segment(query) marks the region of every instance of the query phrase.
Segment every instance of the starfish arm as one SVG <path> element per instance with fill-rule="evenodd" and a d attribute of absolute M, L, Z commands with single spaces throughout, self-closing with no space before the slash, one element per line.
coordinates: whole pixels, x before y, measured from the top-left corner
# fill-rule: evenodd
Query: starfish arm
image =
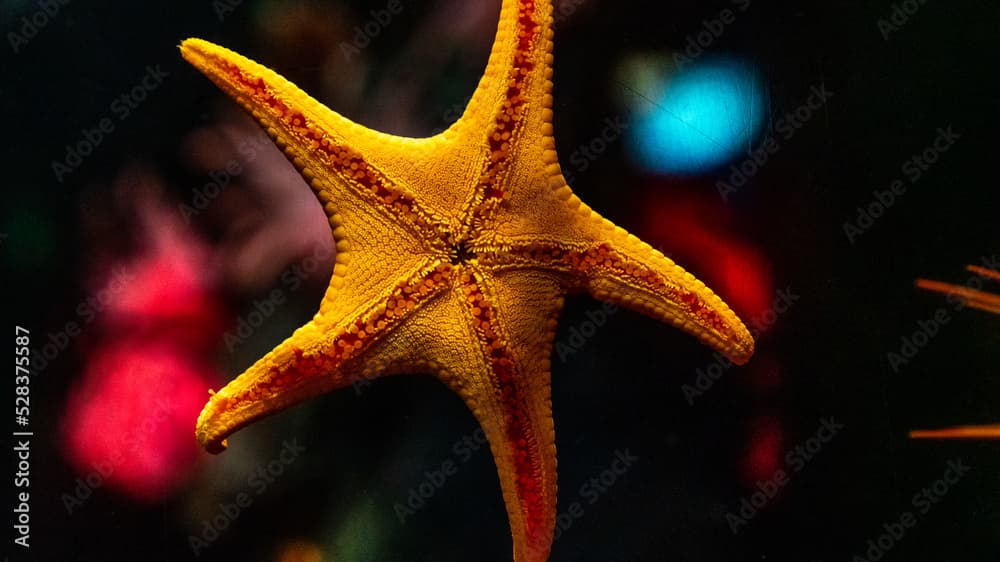
<path fill-rule="evenodd" d="M 435 158 L 430 147 L 439 143 L 432 139 L 413 139 L 394 136 L 369 129 L 346 118 L 324 106 L 274 71 L 234 52 L 204 40 L 191 38 L 183 41 L 180 47 L 182 56 L 238 103 L 264 128 L 313 188 L 323 203 L 332 203 L 328 213 L 359 206 L 375 207 L 388 214 L 403 214 L 412 234 L 427 234 L 447 223 L 439 211 L 425 206 L 403 187 L 426 172 L 426 164 Z"/>
<path fill-rule="evenodd" d="M 472 246 L 491 267 L 552 269 L 564 273 L 571 289 L 589 293 L 597 299 L 623 306 L 675 326 L 695 336 L 738 364 L 745 364 L 753 353 L 754 342 L 747 328 L 725 302 L 699 280 L 649 245 L 594 211 L 579 199 L 566 184 L 556 165 L 535 180 L 539 186 L 530 197 L 518 195 L 508 200 L 497 216 L 494 229 L 473 240 Z"/>
<path fill-rule="evenodd" d="M 558 314 L 562 307 L 564 292 L 557 277 L 548 272 L 532 271 L 512 271 L 493 275 L 477 268 L 461 288 L 466 300 L 467 310 L 489 378 L 484 380 L 481 374 L 444 379 L 468 405 L 484 429 L 495 460 L 512 531 L 514 561 L 533 562 L 547 560 L 553 538 L 556 515 L 557 473 L 555 438 L 551 399 L 551 355 Z"/>
<path fill-rule="evenodd" d="M 344 315 L 362 305 L 370 291 L 395 281 L 400 271 L 412 270 L 431 254 L 446 256 L 451 249 L 436 233 L 447 228 L 443 219 L 420 203 L 383 169 L 391 169 L 405 179 L 415 169 L 419 169 L 423 152 L 417 148 L 418 141 L 385 135 L 357 125 L 323 106 L 273 71 L 226 49 L 200 39 L 187 39 L 181 46 L 183 56 L 252 114 L 284 150 L 313 188 L 331 225 L 337 251 L 333 277 L 320 311 L 324 315 L 336 306 Z M 382 257 L 377 260 L 352 258 L 376 254 Z M 378 155 L 381 159 L 378 167 L 369 155 Z M 347 285 L 352 291 L 341 291 Z"/>
<path fill-rule="evenodd" d="M 754 342 L 747 328 L 726 303 L 701 281 L 655 249 L 618 227 L 614 227 L 614 234 L 604 242 L 590 248 L 583 257 L 580 270 L 586 283 L 586 290 L 597 299 L 618 304 L 674 326 L 693 335 L 737 364 L 745 364 L 753 354 Z"/>
<path fill-rule="evenodd" d="M 464 184 L 460 192 L 465 196 L 458 215 L 460 222 L 482 229 L 504 201 L 517 192 L 533 191 L 535 187 L 529 177 L 538 169 L 558 166 L 552 124 L 552 8 L 550 0 L 503 0 L 496 40 L 485 72 L 462 117 L 440 136 L 443 142 L 441 153 L 446 160 L 464 163 L 463 178 L 475 178 L 472 191 Z"/>
<path fill-rule="evenodd" d="M 550 122 L 552 61 L 552 0 L 502 0 L 497 32 L 485 71 L 461 118 L 445 132 L 446 136 L 482 143 L 496 132 L 502 132 L 505 119 L 514 127 L 521 121 L 510 122 L 509 119 L 529 114 L 537 121 L 545 117 L 544 121 Z"/>
<path fill-rule="evenodd" d="M 391 372 L 430 372 L 462 398 L 484 430 L 495 461 L 512 532 L 514 557 L 519 562 L 545 561 L 551 546 L 556 514 L 556 456 L 550 394 L 550 357 L 557 319 L 564 295 L 557 276 L 542 271 L 510 271 L 495 276 L 478 269 L 462 267 L 454 276 L 455 281 L 448 298 L 434 300 L 378 344 L 377 356 L 396 358 L 386 369 Z"/>
<path fill-rule="evenodd" d="M 348 316 L 321 313 L 218 392 L 214 393 L 199 416 L 196 427 L 196 435 L 199 442 L 209 452 L 218 453 L 225 449 L 227 436 L 258 419 L 277 413 L 309 398 L 359 382 L 392 373 L 390 361 L 375 350 L 380 340 L 390 333 L 421 308 L 428 305 L 450 285 L 451 268 L 448 264 L 435 267 L 428 267 L 396 285 L 384 295 L 371 300 L 369 305 Z"/>
<path fill-rule="evenodd" d="M 748 330 L 726 303 L 699 280 L 649 245 L 606 221 L 607 237 L 589 242 L 538 239 L 505 241 L 502 252 L 486 256 L 482 260 L 496 271 L 527 269 L 558 271 L 568 279 L 568 286 L 582 292 L 586 291 L 599 300 L 620 305 L 682 329 L 728 357 L 737 364 L 744 364 L 753 353 L 754 342 Z"/>

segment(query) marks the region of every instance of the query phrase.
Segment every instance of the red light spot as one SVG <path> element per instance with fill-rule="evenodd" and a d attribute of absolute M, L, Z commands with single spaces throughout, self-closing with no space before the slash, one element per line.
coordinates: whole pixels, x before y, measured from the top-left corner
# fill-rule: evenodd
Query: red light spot
<path fill-rule="evenodd" d="M 700 193 L 687 193 L 676 191 L 670 193 L 669 201 L 658 195 L 651 196 L 644 204 L 644 232 L 652 244 L 673 257 L 679 264 L 692 271 L 726 301 L 742 319 L 752 321 L 770 308 L 775 291 L 768 262 L 760 251 L 727 229 L 724 220 L 709 221 L 708 217 L 726 217 L 727 213 L 720 202 L 713 202 Z"/>
<path fill-rule="evenodd" d="M 185 480 L 199 453 L 193 434 L 193 428 L 206 396 L 205 392 L 214 374 L 170 348 L 127 342 L 110 346 L 91 355 L 83 379 L 70 394 L 63 426 L 67 454 L 86 483 L 93 488 L 105 485 L 139 499 L 151 501 L 164 498 Z"/>
<path fill-rule="evenodd" d="M 86 485 L 92 489 L 107 487 L 147 502 L 165 499 L 191 476 L 200 453 L 193 435 L 196 421 L 209 390 L 219 378 L 208 356 L 218 344 L 224 327 L 222 307 L 210 289 L 212 282 L 208 254 L 198 239 L 191 235 L 170 206 L 151 197 L 137 199 L 144 244 L 138 256 L 100 268 L 104 273 L 88 303 L 93 313 L 88 331 L 94 334 L 81 379 L 71 389 L 61 424 L 64 452 Z"/>
<path fill-rule="evenodd" d="M 751 420 L 749 447 L 743 465 L 743 478 L 747 486 L 753 486 L 756 482 L 768 480 L 773 481 L 778 470 L 782 468 L 782 452 L 784 440 L 784 433 L 780 421 L 776 417 L 768 415 L 759 415 Z"/>

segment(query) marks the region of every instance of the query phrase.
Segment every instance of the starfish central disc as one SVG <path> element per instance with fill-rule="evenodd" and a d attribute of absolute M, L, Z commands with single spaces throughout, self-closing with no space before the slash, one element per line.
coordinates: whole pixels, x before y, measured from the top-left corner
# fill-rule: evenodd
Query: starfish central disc
<path fill-rule="evenodd" d="M 459 243 L 459 244 L 452 246 L 452 253 L 451 264 L 456 265 L 464 263 L 468 263 L 475 259 L 476 255 L 474 251 L 465 243 Z"/>

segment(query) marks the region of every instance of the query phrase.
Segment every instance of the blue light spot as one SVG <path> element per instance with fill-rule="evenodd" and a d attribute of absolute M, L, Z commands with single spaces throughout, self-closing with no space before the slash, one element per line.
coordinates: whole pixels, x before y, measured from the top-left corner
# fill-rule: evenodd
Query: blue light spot
<path fill-rule="evenodd" d="M 643 100 L 630 133 L 636 160 L 641 167 L 652 172 L 685 175 L 699 174 L 718 167 L 749 150 L 763 123 L 765 94 L 763 82 L 751 64 L 732 58 L 717 58 L 708 60 L 700 60 L 671 76 L 662 76 L 662 94 L 656 98 Z"/>

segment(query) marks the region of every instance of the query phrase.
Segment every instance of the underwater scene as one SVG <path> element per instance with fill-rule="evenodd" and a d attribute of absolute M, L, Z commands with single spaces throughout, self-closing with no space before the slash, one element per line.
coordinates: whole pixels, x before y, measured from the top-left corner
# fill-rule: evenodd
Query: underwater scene
<path fill-rule="evenodd" d="M 15 366 L 7 381 L 7 561 L 118 561 L 365 562 L 420 561 L 991 562 L 1000 552 L 1000 200 L 997 188 L 999 6 L 983 2 L 949 5 L 931 0 L 840 2 L 521 0 L 228 0 L 132 3 L 64 0 L 0 0 L 0 105 L 9 128 L 2 156 L 9 174 L 0 215 L 0 253 Z"/>

